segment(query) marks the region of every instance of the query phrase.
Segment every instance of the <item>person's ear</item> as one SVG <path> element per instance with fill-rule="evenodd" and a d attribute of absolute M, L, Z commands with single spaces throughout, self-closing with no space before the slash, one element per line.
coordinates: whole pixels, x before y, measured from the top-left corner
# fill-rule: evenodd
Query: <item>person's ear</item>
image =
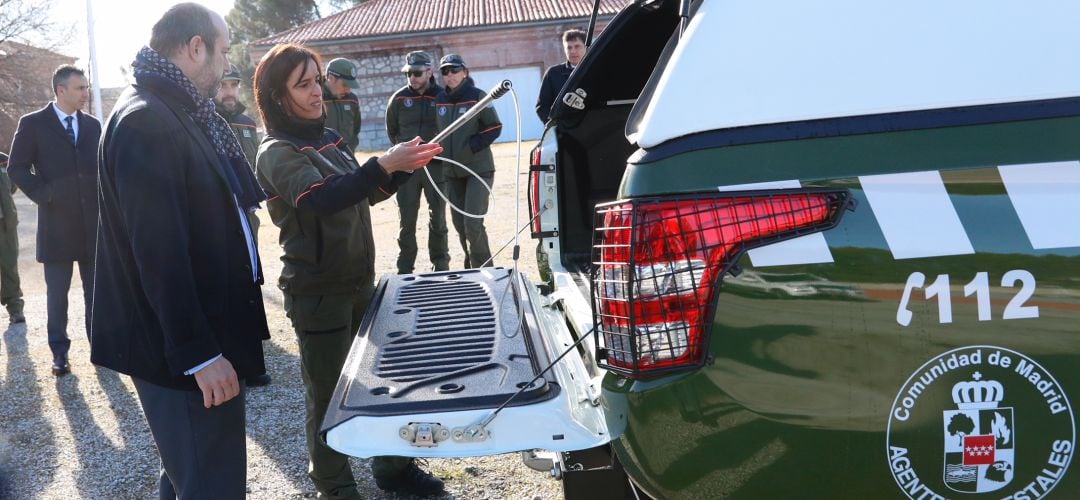
<path fill-rule="evenodd" d="M 206 46 L 204 41 L 200 35 L 196 35 L 189 39 L 185 48 L 189 57 L 194 61 L 200 61 L 200 54 L 205 51 Z"/>

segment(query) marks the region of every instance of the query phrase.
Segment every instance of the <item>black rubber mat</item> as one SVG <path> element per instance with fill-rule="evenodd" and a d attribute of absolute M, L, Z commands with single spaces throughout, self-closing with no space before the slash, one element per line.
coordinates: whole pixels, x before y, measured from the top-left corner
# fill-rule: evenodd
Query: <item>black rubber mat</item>
<path fill-rule="evenodd" d="M 551 358 L 545 351 L 526 290 L 531 286 L 523 276 L 514 279 L 520 291 L 515 294 L 509 287 L 511 271 L 502 267 L 412 275 L 386 276 L 381 280 L 353 345 L 324 422 L 324 431 L 356 415 L 398 415 L 496 407 L 504 402 L 547 366 Z M 553 377 L 547 374 L 516 397 L 510 406 L 524 405 L 553 398 L 558 392 Z M 520 299 L 524 322 L 520 325 L 517 305 Z"/>

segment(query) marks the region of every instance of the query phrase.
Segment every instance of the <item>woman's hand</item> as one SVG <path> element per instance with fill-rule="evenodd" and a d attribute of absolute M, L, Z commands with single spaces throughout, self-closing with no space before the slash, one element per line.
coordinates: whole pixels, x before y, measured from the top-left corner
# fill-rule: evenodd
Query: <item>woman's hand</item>
<path fill-rule="evenodd" d="M 416 137 L 412 140 L 394 145 L 387 153 L 376 160 L 380 166 L 389 174 L 399 171 L 411 172 L 428 164 L 434 156 L 442 152 L 443 148 L 438 144 L 420 144 L 422 138 Z"/>

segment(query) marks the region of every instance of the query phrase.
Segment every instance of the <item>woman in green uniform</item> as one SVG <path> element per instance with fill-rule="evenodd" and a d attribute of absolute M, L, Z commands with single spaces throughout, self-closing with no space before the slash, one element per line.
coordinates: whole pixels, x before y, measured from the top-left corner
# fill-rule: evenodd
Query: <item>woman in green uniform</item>
<path fill-rule="evenodd" d="M 474 171 L 491 187 L 495 168 L 490 146 L 501 132 L 502 127 L 494 107 L 488 107 L 441 142 L 445 152 L 442 156 L 461 163 Z M 445 86 L 436 97 L 436 120 L 440 131 L 446 128 L 486 96 L 485 92 L 476 88 L 462 57 L 456 54 L 449 54 L 440 59 L 440 68 Z M 447 197 L 451 203 L 469 214 L 485 214 L 488 209 L 489 192 L 481 181 L 464 170 L 447 163 L 443 168 L 448 193 Z M 465 254 L 464 268 L 476 268 L 484 265 L 491 266 L 491 253 L 483 218 L 468 217 L 452 209 L 452 221 Z"/>
<path fill-rule="evenodd" d="M 351 344 L 373 293 L 375 251 L 368 205 L 388 198 L 410 175 L 443 149 L 437 145 L 419 145 L 420 138 L 396 146 L 383 156 L 359 164 L 340 135 L 325 125 L 319 56 L 303 46 L 288 44 L 276 46 L 262 58 L 255 72 L 255 96 L 267 133 L 256 158 L 257 178 L 267 192 L 269 213 L 280 232 L 284 266 L 278 285 L 284 296 L 284 307 L 299 340 L 302 376 L 306 389 L 306 434 L 310 461 L 309 475 L 322 498 L 360 498 L 347 458 L 326 446 L 317 434 Z M 376 457 L 371 465 L 379 488 L 424 496 L 442 491 L 442 481 L 419 469 L 412 460 L 400 457 Z"/>

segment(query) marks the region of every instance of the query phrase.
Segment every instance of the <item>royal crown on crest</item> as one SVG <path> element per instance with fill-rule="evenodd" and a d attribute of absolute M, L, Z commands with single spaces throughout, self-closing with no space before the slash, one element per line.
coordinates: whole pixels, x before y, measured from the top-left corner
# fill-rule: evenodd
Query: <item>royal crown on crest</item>
<path fill-rule="evenodd" d="M 955 384 L 952 389 L 952 398 L 960 410 L 977 409 L 986 409 L 997 408 L 1004 397 L 1004 388 L 999 382 L 990 380 L 980 381 L 982 377 L 981 373 L 975 372 L 972 377 L 975 381 L 965 381 Z"/>

